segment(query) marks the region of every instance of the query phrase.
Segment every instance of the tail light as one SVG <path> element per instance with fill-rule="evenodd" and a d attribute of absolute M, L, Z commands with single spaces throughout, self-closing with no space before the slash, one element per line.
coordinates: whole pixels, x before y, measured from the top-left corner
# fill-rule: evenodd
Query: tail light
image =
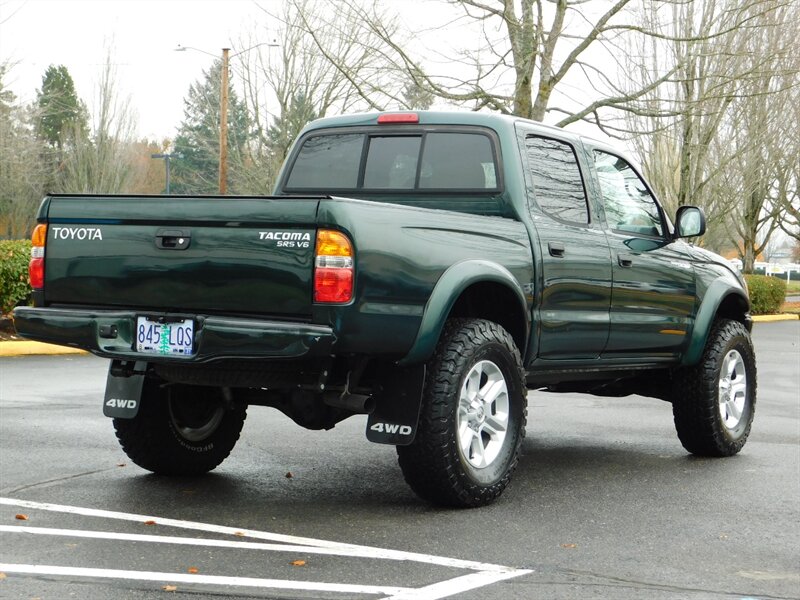
<path fill-rule="evenodd" d="M 314 280 L 314 302 L 321 303 L 345 303 L 351 301 L 353 294 L 354 273 L 353 250 L 352 244 L 346 235 L 337 231 L 320 229 L 317 233 Z"/>
<path fill-rule="evenodd" d="M 45 246 L 47 235 L 47 225 L 43 224 L 37 224 L 33 231 L 32 238 L 31 259 L 29 265 L 29 280 L 31 287 L 38 290 L 43 289 L 44 285 L 44 272 Z"/>

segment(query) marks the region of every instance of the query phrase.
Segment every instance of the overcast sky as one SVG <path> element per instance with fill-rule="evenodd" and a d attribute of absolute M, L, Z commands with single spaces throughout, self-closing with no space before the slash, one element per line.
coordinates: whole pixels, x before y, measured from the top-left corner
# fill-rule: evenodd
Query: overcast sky
<path fill-rule="evenodd" d="M 199 78 L 226 46 L 235 47 L 239 36 L 250 29 L 256 16 L 263 20 L 263 12 L 252 0 L 104 0 L 0 0 L 0 60 L 15 63 L 5 82 L 22 101 L 34 100 L 46 68 L 52 64 L 64 64 L 74 79 L 79 96 L 90 104 L 104 60 L 105 47 L 112 43 L 121 89 L 130 95 L 138 116 L 139 136 L 155 139 L 172 136 L 183 115 L 183 99 L 191 83 Z M 214 57 L 196 51 L 174 52 L 178 44 L 208 51 Z M 261 6 L 275 6 L 278 0 L 259 0 Z"/>
<path fill-rule="evenodd" d="M 239 48 L 240 42 L 256 29 L 261 40 L 269 31 L 271 18 L 265 11 L 280 13 L 281 0 L 0 0 L 0 62 L 10 61 L 13 66 L 4 83 L 25 103 L 34 100 L 46 68 L 52 64 L 66 66 L 73 78 L 79 95 L 91 108 L 107 48 L 112 47 L 121 95 L 130 97 L 138 119 L 138 136 L 155 140 L 172 138 L 183 117 L 183 101 L 191 84 L 202 77 L 202 71 L 209 68 L 223 47 Z M 454 12 L 446 3 L 427 0 L 386 0 L 415 33 L 416 42 L 429 49 L 452 43 L 470 45 L 475 32 L 461 22 L 453 23 Z M 569 77 L 561 87 L 567 95 L 577 99 L 585 95 L 585 85 L 570 85 Z M 594 127 L 580 125 L 570 128 L 598 137 L 604 137 Z M 179 45 L 197 49 L 180 52 L 174 51 Z M 435 66 L 438 71 L 451 69 L 448 63 Z M 427 52 L 427 60 L 436 60 L 435 52 Z M 437 29 L 437 24 L 445 24 L 443 29 Z"/>

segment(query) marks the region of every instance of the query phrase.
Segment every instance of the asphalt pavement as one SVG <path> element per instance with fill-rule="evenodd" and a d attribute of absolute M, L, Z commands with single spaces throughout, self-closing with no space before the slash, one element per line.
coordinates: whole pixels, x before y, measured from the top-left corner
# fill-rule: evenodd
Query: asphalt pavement
<path fill-rule="evenodd" d="M 755 422 L 750 441 L 738 456 L 727 459 L 700 459 L 687 455 L 677 440 L 668 403 L 639 397 L 604 399 L 574 394 L 529 393 L 529 422 L 521 462 L 511 486 L 495 505 L 475 510 L 444 510 L 421 502 L 403 483 L 393 448 L 370 444 L 364 437 L 365 418 L 350 419 L 328 432 L 305 431 L 273 409 L 252 407 L 240 441 L 229 459 L 208 477 L 158 478 L 131 464 L 119 448 L 110 421 L 101 415 L 107 361 L 84 355 L 0 358 L 0 598 L 106 599 L 242 597 L 294 599 L 299 598 L 619 599 L 800 598 L 800 321 L 755 324 L 759 388 Z"/>

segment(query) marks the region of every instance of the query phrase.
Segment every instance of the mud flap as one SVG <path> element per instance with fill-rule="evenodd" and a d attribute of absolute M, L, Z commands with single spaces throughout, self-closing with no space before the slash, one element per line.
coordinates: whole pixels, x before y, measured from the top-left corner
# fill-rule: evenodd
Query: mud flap
<path fill-rule="evenodd" d="M 109 368 L 103 407 L 103 412 L 106 417 L 129 419 L 134 418 L 138 413 L 145 376 L 146 362 L 126 363 L 119 361 L 112 361 Z"/>
<path fill-rule="evenodd" d="M 367 440 L 377 443 L 396 445 L 409 445 L 414 439 L 418 423 L 425 377 L 425 364 L 415 366 L 403 368 L 395 366 L 388 366 L 379 373 L 373 395 L 375 402 L 375 409 L 369 416 L 366 429 Z"/>

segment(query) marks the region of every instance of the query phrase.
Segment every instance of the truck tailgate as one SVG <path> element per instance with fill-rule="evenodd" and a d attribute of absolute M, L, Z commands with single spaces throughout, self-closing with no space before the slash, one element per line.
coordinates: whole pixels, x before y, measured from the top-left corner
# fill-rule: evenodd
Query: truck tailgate
<path fill-rule="evenodd" d="M 50 305 L 80 305 L 213 313 L 306 316 L 311 313 L 316 216 L 320 198 L 174 197 L 153 197 L 51 196 L 46 211 L 48 231 L 45 261 L 45 304 Z"/>

